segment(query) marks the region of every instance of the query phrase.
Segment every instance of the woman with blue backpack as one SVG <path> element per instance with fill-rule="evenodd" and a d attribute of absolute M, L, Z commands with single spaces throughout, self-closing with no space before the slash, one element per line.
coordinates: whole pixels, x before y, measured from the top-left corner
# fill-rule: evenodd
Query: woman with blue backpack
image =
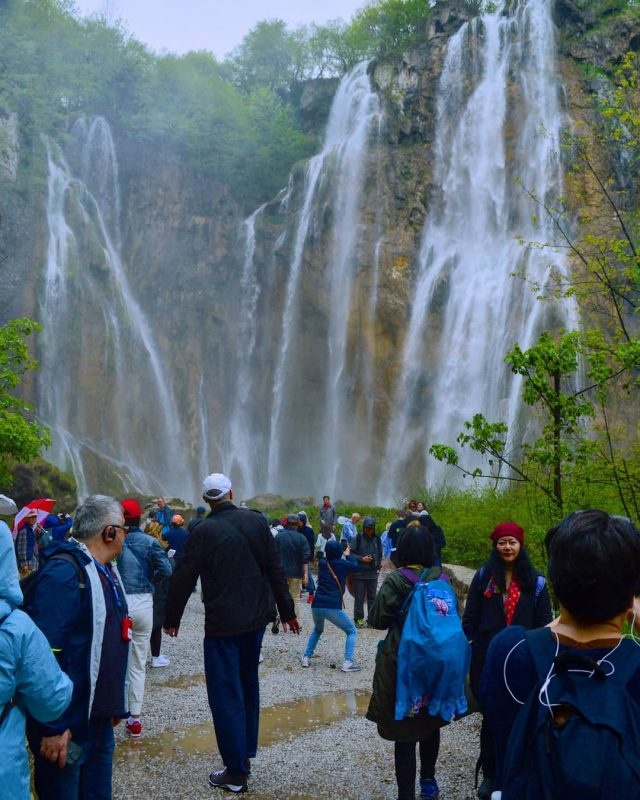
<path fill-rule="evenodd" d="M 493 547 L 489 560 L 477 571 L 470 586 L 462 622 L 464 630 L 471 644 L 470 686 L 474 694 L 478 698 L 479 681 L 489 646 L 494 636 L 506 627 L 516 625 L 529 629 L 539 628 L 548 624 L 552 618 L 551 605 L 544 577 L 538 574 L 531 563 L 524 548 L 524 530 L 514 522 L 502 522 L 496 526 L 490 535 Z M 496 772 L 496 754 L 492 733 L 488 722 L 483 715 L 480 737 L 480 754 L 477 767 L 477 775 L 482 768 L 483 779 L 478 790 L 478 797 L 485 800 L 490 799 Z"/>
<path fill-rule="evenodd" d="M 416 521 L 402 531 L 397 541 L 396 555 L 399 567 L 385 578 L 368 617 L 369 626 L 388 631 L 386 638 L 379 643 L 374 675 L 372 697 L 365 717 L 376 723 L 380 737 L 394 742 L 395 771 L 399 800 L 416 800 L 416 743 L 420 753 L 420 800 L 438 800 L 439 792 L 435 771 L 440 742 L 440 728 L 452 719 L 456 712 L 465 712 L 464 680 L 469 664 L 468 644 L 462 630 L 457 610 L 457 599 L 440 567 L 434 566 L 436 555 L 433 533 Z M 416 612 L 423 607 L 418 601 L 426 598 L 435 609 L 433 618 L 426 614 L 418 621 L 423 623 L 422 631 L 411 624 Z M 450 657 L 429 666 L 430 654 L 436 659 L 436 645 L 444 643 Z M 431 679 L 430 674 L 439 675 L 437 687 L 427 685 Z M 440 642 L 436 642 L 438 631 L 445 633 Z M 439 588 L 426 597 L 431 586 Z M 416 594 L 419 587 L 427 591 Z"/>

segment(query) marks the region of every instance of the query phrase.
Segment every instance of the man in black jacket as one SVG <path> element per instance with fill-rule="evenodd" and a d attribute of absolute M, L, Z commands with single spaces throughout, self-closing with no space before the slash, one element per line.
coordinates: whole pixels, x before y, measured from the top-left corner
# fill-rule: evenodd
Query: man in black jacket
<path fill-rule="evenodd" d="M 209 782 L 211 787 L 224 788 L 237 793 L 246 791 L 251 758 L 256 756 L 259 718 L 259 691 L 258 668 L 261 644 L 265 627 L 272 619 L 272 596 L 276 603 L 284 628 L 298 634 L 300 630 L 275 542 L 265 519 L 258 513 L 232 504 L 231 481 L 224 475 L 216 473 L 206 477 L 203 483 L 203 498 L 211 508 L 210 513 L 192 532 L 187 539 L 183 560 L 172 577 L 166 609 L 164 631 L 171 636 L 177 636 L 183 611 L 200 576 L 205 612 L 204 662 L 208 695 L 219 750 L 224 763 L 224 770 L 210 773 Z"/>

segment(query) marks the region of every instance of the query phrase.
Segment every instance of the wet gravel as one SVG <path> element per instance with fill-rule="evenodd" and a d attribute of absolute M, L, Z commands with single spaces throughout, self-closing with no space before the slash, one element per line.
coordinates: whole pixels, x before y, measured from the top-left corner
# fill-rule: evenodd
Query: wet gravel
<path fill-rule="evenodd" d="M 263 648 L 264 661 L 260 666 L 261 694 L 261 733 L 269 742 L 260 746 L 249 781 L 249 793 L 258 800 L 338 800 L 396 800 L 392 744 L 379 738 L 375 725 L 364 718 L 366 695 L 371 686 L 378 631 L 367 629 L 359 630 L 355 656 L 363 670 L 346 674 L 341 671 L 345 634 L 328 623 L 309 669 L 303 669 L 299 662 L 312 625 L 310 607 L 302 602 L 299 613 L 303 630 L 301 636 L 265 633 Z M 208 788 L 208 773 L 222 766 L 217 752 L 204 681 L 202 647 L 204 612 L 198 593 L 193 595 L 187 607 L 177 640 L 163 637 L 163 653 L 172 661 L 167 668 L 148 668 L 143 715 L 143 738 L 135 742 L 127 739 L 123 724 L 116 729 L 116 754 L 114 766 L 114 799 L 150 798 L 180 800 L 232 796 L 221 790 Z M 443 729 L 437 774 L 442 800 L 464 800 L 474 797 L 473 778 L 479 738 L 479 716 L 474 715 Z M 320 704 L 327 713 L 324 718 L 317 710 Z M 351 613 L 351 598 L 347 598 L 347 611 Z"/>

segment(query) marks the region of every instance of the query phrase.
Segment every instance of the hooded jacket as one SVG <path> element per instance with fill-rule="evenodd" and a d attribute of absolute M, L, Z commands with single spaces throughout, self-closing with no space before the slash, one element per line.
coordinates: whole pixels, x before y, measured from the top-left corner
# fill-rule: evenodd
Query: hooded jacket
<path fill-rule="evenodd" d="M 318 579 L 312 607 L 316 609 L 341 609 L 343 605 L 343 597 L 345 589 L 347 576 L 350 572 L 355 572 L 360 568 L 355 559 L 350 558 L 344 559 L 342 547 L 337 541 L 327 541 L 324 556 L 319 559 L 318 566 Z M 330 570 L 329 564 L 340 584 L 340 589 Z"/>
<path fill-rule="evenodd" d="M 0 747 L 3 755 L 0 761 L 0 793 L 15 800 L 30 800 L 30 773 L 25 741 L 25 725 L 27 713 L 41 722 L 47 722 L 59 716 L 70 705 L 73 683 L 60 669 L 45 637 L 28 616 L 18 608 L 23 600 L 15 564 L 13 540 L 9 528 L 0 520 L 0 714 L 12 699 L 15 703 L 0 726 Z"/>

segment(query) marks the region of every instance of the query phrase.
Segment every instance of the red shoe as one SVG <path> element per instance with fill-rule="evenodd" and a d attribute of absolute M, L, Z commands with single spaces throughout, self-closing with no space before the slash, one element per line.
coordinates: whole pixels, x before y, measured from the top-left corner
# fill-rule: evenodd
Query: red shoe
<path fill-rule="evenodd" d="M 136 739 L 141 737 L 142 731 L 142 725 L 140 719 L 130 718 L 127 722 L 125 727 L 128 734 L 132 739 Z"/>
<path fill-rule="evenodd" d="M 307 599 L 307 603 L 310 604 L 312 603 L 314 598 L 314 594 L 313 593 L 309 593 Z"/>

